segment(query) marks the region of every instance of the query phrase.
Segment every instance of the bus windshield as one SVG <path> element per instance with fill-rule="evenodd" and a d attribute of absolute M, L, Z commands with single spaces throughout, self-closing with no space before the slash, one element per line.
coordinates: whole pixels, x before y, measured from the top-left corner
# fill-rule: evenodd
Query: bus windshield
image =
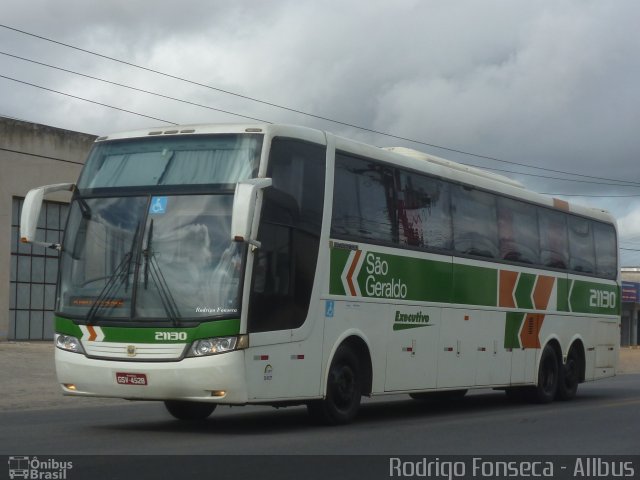
<path fill-rule="evenodd" d="M 232 195 L 179 195 L 76 199 L 71 207 L 65 244 L 61 260 L 61 277 L 58 310 L 62 314 L 91 321 L 104 319 L 167 320 L 177 324 L 181 320 L 196 320 L 206 318 L 236 317 L 239 313 L 240 282 L 244 256 L 242 244 L 230 241 Z"/>
<path fill-rule="evenodd" d="M 153 137 L 138 139 L 115 140 L 96 144 L 89 157 L 78 182 L 78 190 L 120 187 L 185 185 L 204 184 L 234 184 L 239 181 L 256 176 L 262 143 L 262 136 L 254 134 L 227 134 L 223 135 L 213 135 Z"/>
<path fill-rule="evenodd" d="M 145 322 L 152 321 L 179 322 L 239 316 L 241 282 L 246 248 L 231 240 L 230 230 L 233 199 L 233 183 L 256 175 L 262 144 L 261 135 L 226 135 L 184 136 L 135 139 L 98 143 L 92 152 L 78 183 L 78 190 L 71 206 L 61 257 L 61 272 L 57 309 L 60 314 L 92 322 L 103 320 Z"/>

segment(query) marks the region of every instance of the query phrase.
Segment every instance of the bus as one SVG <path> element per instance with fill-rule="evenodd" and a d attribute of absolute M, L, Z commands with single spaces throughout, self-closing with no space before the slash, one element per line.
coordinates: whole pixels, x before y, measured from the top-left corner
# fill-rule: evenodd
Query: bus
<path fill-rule="evenodd" d="M 611 214 L 531 192 L 514 180 L 406 148 L 379 148 L 309 128 L 271 124 L 176 126 L 116 134 L 97 138 L 76 184 L 57 184 L 31 190 L 26 196 L 21 216 L 21 242 L 36 242 L 38 215 L 45 194 L 71 190 L 71 206 L 62 243 L 45 245 L 61 252 L 55 316 L 55 362 L 58 381 L 65 395 L 163 401 L 171 416 L 186 420 L 206 419 L 218 405 L 305 405 L 312 418 L 325 424 L 345 424 L 355 419 L 363 397 L 405 393 L 418 400 L 461 397 L 470 389 L 503 389 L 510 398 L 542 403 L 573 398 L 580 383 L 615 375 L 619 347 L 620 285 L 616 224 Z"/>

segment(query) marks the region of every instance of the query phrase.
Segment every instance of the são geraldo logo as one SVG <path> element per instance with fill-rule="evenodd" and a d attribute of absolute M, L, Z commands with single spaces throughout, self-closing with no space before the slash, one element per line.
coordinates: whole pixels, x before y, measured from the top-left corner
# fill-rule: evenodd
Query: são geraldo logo
<path fill-rule="evenodd" d="M 389 263 L 385 257 L 371 252 L 364 252 L 360 250 L 351 251 L 342 273 L 341 278 L 345 291 L 347 295 L 356 296 L 364 296 L 361 287 L 364 286 L 364 292 L 366 296 L 370 297 L 403 299 L 407 297 L 407 286 L 400 278 L 396 278 L 391 275 Z M 363 267 L 367 274 L 363 285 L 359 284 L 358 277 Z"/>
<path fill-rule="evenodd" d="M 9 476 L 12 480 L 18 478 L 38 480 L 65 480 L 69 477 L 67 472 L 73 468 L 73 462 L 69 461 L 60 461 L 52 458 L 40 459 L 38 457 L 20 456 L 10 456 L 8 460 Z"/>

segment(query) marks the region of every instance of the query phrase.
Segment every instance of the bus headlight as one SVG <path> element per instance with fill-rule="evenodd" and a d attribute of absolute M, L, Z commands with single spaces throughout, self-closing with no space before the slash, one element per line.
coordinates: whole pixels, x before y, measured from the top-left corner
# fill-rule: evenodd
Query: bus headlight
<path fill-rule="evenodd" d="M 228 352 L 239 349 L 247 348 L 248 338 L 245 334 L 240 336 L 219 337 L 196 340 L 192 345 L 186 357 L 198 357 Z"/>
<path fill-rule="evenodd" d="M 78 338 L 69 335 L 57 334 L 56 333 L 55 342 L 56 347 L 66 351 L 84 354 L 84 350 Z"/>

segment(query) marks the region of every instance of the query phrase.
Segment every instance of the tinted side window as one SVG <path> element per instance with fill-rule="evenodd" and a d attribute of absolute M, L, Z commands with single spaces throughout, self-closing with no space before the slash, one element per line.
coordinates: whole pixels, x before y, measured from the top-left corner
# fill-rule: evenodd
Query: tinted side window
<path fill-rule="evenodd" d="M 500 239 L 500 258 L 507 260 L 533 264 L 539 263 L 539 243 L 537 213 L 535 206 L 507 198 L 498 198 L 498 220 Z"/>
<path fill-rule="evenodd" d="M 577 272 L 590 273 L 595 273 L 595 254 L 592 230 L 590 221 L 579 217 L 568 216 L 569 238 L 570 262 L 569 269 Z"/>
<path fill-rule="evenodd" d="M 479 191 L 469 187 L 452 186 L 452 206 L 454 241 L 454 247 L 457 252 L 464 254 L 493 258 L 498 258 L 498 242 L 496 200 L 495 195 L 485 192 Z"/>
<path fill-rule="evenodd" d="M 268 176 L 273 179 L 273 186 L 264 190 L 262 213 L 257 240 L 263 242 L 254 259 L 254 271 L 248 317 L 249 332 L 256 332 L 297 328 L 304 323 L 307 315 L 317 262 L 324 196 L 325 162 L 325 147 L 296 140 L 276 138 L 273 142 L 269 161 Z"/>
<path fill-rule="evenodd" d="M 332 224 L 331 235 L 353 237 L 391 243 L 397 243 L 398 229 L 395 205 L 394 178 L 392 169 L 383 165 L 337 153 L 336 158 Z"/>
<path fill-rule="evenodd" d="M 273 179 L 273 186 L 265 190 L 265 198 L 268 204 L 263 215 L 275 222 L 284 222 L 314 233 L 319 236 L 321 227 L 324 192 L 325 162 L 325 148 L 305 142 L 279 138 L 274 138 L 272 143 L 268 176 Z M 285 211 L 290 217 L 286 220 L 279 218 Z M 272 217 L 275 212 L 276 216 Z"/>
<path fill-rule="evenodd" d="M 616 236 L 614 226 L 605 224 L 595 223 L 593 224 L 596 258 L 596 271 L 597 275 L 613 279 L 617 278 L 617 267 Z"/>
<path fill-rule="evenodd" d="M 564 213 L 544 208 L 538 208 L 538 217 L 540 240 L 540 259 L 541 265 L 553 268 L 566 269 L 569 264 L 569 255 L 566 216 Z"/>
<path fill-rule="evenodd" d="M 399 172 L 398 200 L 399 244 L 435 249 L 448 250 L 452 249 L 452 221 L 451 217 L 449 184 L 436 179 L 408 172 Z"/>

